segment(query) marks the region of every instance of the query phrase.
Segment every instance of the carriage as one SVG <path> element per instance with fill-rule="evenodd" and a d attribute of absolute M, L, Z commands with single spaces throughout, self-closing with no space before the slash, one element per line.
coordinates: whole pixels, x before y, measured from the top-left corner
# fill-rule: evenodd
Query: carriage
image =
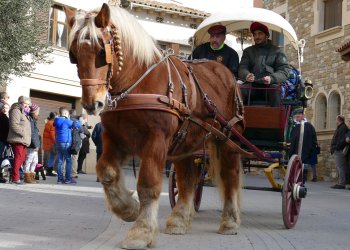
<path fill-rule="evenodd" d="M 279 89 L 261 89 L 261 91 L 279 91 L 282 101 L 280 107 L 271 107 L 266 99 L 252 100 L 249 94 L 248 101 L 244 108 L 244 114 L 246 126 L 243 136 L 240 140 L 244 149 L 254 153 L 255 157 L 241 158 L 245 172 L 250 172 L 251 168 L 263 168 L 266 177 L 272 187 L 244 186 L 245 189 L 272 191 L 282 192 L 282 207 L 283 221 L 286 228 L 291 228 L 295 226 L 299 215 L 301 204 L 301 199 L 305 198 L 307 191 L 303 184 L 302 165 L 299 155 L 293 155 L 289 160 L 287 155 L 289 134 L 293 125 L 293 110 L 300 107 L 306 108 L 308 98 L 312 98 L 313 90 L 311 81 L 302 79 L 300 65 L 303 59 L 303 50 L 305 43 L 303 39 L 299 41 L 293 28 L 283 17 L 269 10 L 257 8 L 246 8 L 216 13 L 204 20 L 199 26 L 192 39 L 194 47 L 209 41 L 208 28 L 218 23 L 226 26 L 227 34 L 234 34 L 242 44 L 249 39 L 249 27 L 254 20 L 265 24 L 271 31 L 278 32 L 279 36 L 294 48 L 298 63 L 297 69 L 291 65 L 291 72 L 288 80 L 280 85 Z M 193 153 L 193 164 L 200 169 L 201 180 L 197 186 L 193 201 L 195 210 L 199 210 L 204 185 L 211 185 L 214 178 L 210 170 L 210 161 L 204 149 Z M 175 206 L 177 197 L 176 172 L 173 165 L 169 172 L 169 196 L 171 207 Z M 284 183 L 276 178 L 281 176 L 284 178 Z M 248 88 L 242 83 L 241 89 Z M 248 92 L 257 87 L 249 87 Z"/>
<path fill-rule="evenodd" d="M 205 166 L 208 154 L 210 166 L 214 171 L 223 202 L 221 218 L 217 232 L 223 235 L 236 235 L 240 226 L 241 158 L 255 158 L 280 165 L 286 164 L 281 152 L 262 151 L 243 135 L 244 123 L 242 116 L 243 108 L 239 99 L 240 93 L 238 84 L 229 70 L 220 63 L 208 60 L 200 63 L 184 62 L 169 51 L 161 52 L 154 41 L 145 31 L 133 16 L 117 6 L 103 4 L 102 8 L 86 13 L 81 11 L 75 14 L 71 9 L 65 9 L 68 24 L 70 28 L 70 48 L 69 55 L 71 63 L 76 64 L 82 90 L 81 103 L 88 114 L 100 115 L 103 128 L 103 152 L 96 165 L 96 172 L 103 187 L 108 207 L 117 216 L 126 222 L 134 222 L 120 246 L 127 249 L 140 249 L 154 246 L 158 229 L 157 218 L 162 185 L 163 170 L 166 160 L 173 161 L 176 175 L 177 200 L 166 222 L 165 234 L 186 234 L 191 227 L 194 201 L 200 201 L 201 192 L 197 187 L 201 187 L 202 173 L 200 166 Z M 300 158 L 295 154 L 288 162 L 283 189 L 283 206 L 287 227 L 293 227 L 299 214 L 301 200 L 306 191 L 302 184 L 301 165 Z M 125 184 L 121 167 L 131 156 L 138 156 L 141 160 L 137 183 L 137 192 L 128 189 Z M 290 108 L 282 106 L 284 122 L 289 116 Z M 247 122 L 248 128 L 254 128 L 254 122 Z M 276 131 L 283 131 L 285 126 L 276 127 Z M 204 148 L 206 152 L 193 153 Z M 245 144 L 247 148 L 240 147 L 240 143 Z M 291 34 L 288 28 L 284 34 Z M 290 41 L 297 42 L 296 37 Z M 200 28 L 208 21 L 204 21 Z"/>

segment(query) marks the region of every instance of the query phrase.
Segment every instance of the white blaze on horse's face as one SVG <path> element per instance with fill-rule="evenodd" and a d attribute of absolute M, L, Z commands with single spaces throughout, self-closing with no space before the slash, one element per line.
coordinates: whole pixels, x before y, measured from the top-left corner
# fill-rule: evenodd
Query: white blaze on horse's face
<path fill-rule="evenodd" d="M 100 12 L 96 15 L 88 15 L 83 18 L 84 21 L 78 20 L 75 26 L 75 15 L 70 9 L 65 9 L 68 23 L 72 27 L 72 38 L 69 55 L 70 55 L 71 63 L 77 64 L 78 74 L 82 88 L 82 97 L 81 101 L 84 108 L 90 114 L 98 114 L 104 109 L 107 92 L 107 82 L 112 71 L 111 64 L 106 63 L 106 57 L 105 44 L 111 40 L 111 36 L 106 27 L 109 25 L 109 9 L 102 8 Z"/>

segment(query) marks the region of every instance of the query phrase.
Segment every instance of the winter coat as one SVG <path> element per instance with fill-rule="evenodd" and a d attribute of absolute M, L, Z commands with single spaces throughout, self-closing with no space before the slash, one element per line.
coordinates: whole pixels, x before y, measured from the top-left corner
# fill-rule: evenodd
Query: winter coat
<path fill-rule="evenodd" d="M 347 131 L 348 133 L 348 128 L 346 124 L 344 123 L 342 123 L 338 125 L 333 136 L 331 143 L 331 153 L 332 155 L 335 151 L 339 151 L 343 150 L 347 143 L 345 142 Z"/>
<path fill-rule="evenodd" d="M 96 152 L 97 154 L 101 154 L 102 152 L 102 134 L 103 128 L 101 122 L 100 122 L 95 125 L 95 126 L 92 133 L 92 139 L 96 147 Z"/>
<path fill-rule="evenodd" d="M 41 144 L 41 142 L 39 134 L 39 129 L 38 129 L 36 120 L 35 120 L 31 117 L 29 117 L 31 126 L 31 143 L 29 147 L 30 148 L 40 148 Z"/>
<path fill-rule="evenodd" d="M 29 119 L 22 109 L 21 109 L 19 104 L 18 103 L 14 103 L 11 107 L 9 113 L 9 132 L 8 137 L 7 139 L 8 143 L 18 143 L 23 145 L 27 147 L 31 144 L 31 127 Z"/>
<path fill-rule="evenodd" d="M 49 119 L 45 125 L 45 126 L 43 134 L 43 150 L 46 151 L 50 151 L 52 147 L 56 142 L 56 130 L 53 124 L 54 123 L 54 119 L 50 120 Z"/>
<path fill-rule="evenodd" d="M 66 117 L 61 116 L 56 118 L 55 119 L 53 124 L 56 130 L 56 143 L 71 143 L 72 141 L 72 135 L 73 121 L 69 119 Z M 81 127 L 81 123 L 82 122 L 78 121 L 74 123 L 74 128 L 78 128 Z"/>
<path fill-rule="evenodd" d="M 91 135 L 86 126 L 84 125 L 82 126 L 81 127 L 83 132 L 81 134 L 85 135 L 84 136 L 84 138 L 82 140 L 82 146 L 79 152 L 80 153 L 86 154 L 89 153 L 90 145 L 89 141 L 91 136 Z"/>
<path fill-rule="evenodd" d="M 1 113 L 0 111 L 0 142 L 3 142 L 5 144 L 7 143 L 7 139 L 9 131 L 9 119 L 5 113 Z"/>
<path fill-rule="evenodd" d="M 240 79 L 245 80 L 248 74 L 252 72 L 255 76 L 256 81 L 257 80 L 265 76 L 271 76 L 271 84 L 279 84 L 287 80 L 289 76 L 290 72 L 290 68 L 286 57 L 284 53 L 276 46 L 272 45 L 270 40 L 266 43 L 253 45 L 245 49 L 244 49 L 243 53 L 239 67 L 238 75 Z M 256 82 L 259 83 L 259 81 Z"/>
<path fill-rule="evenodd" d="M 312 158 L 317 146 L 317 139 L 315 130 L 313 126 L 309 122 L 305 122 L 304 125 L 304 133 L 302 149 L 301 155 L 302 163 L 309 164 L 311 164 Z M 291 144 L 289 152 L 289 157 L 290 157 L 294 154 L 298 154 L 298 150 L 301 124 L 299 123 L 294 126 L 291 132 L 290 142 Z"/>
<path fill-rule="evenodd" d="M 238 75 L 239 57 L 237 52 L 226 44 L 224 44 L 223 48 L 219 50 L 215 50 L 211 49 L 210 44 L 209 42 L 203 44 L 199 46 L 194 50 L 192 55 L 193 59 L 203 59 L 203 58 L 216 61 L 223 64 L 237 77 Z"/>

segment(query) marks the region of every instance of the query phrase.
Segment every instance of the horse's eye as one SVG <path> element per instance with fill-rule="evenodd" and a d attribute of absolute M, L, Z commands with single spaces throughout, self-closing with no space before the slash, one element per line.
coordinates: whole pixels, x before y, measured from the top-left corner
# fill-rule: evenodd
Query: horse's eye
<path fill-rule="evenodd" d="M 98 54 L 99 56 L 103 57 L 107 56 L 106 55 L 105 49 L 101 49 Z"/>

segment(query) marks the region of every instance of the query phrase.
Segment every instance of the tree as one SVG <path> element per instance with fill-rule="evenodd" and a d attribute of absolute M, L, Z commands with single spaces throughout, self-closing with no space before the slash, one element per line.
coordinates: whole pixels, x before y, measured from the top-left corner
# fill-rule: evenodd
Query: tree
<path fill-rule="evenodd" d="M 35 69 L 35 63 L 51 63 L 48 55 L 51 51 L 47 38 L 48 22 L 48 16 L 51 3 L 51 0 L 28 0 L 24 1 L 12 0 L 0 0 L 0 22 L 1 26 L 0 31 L 0 85 L 6 84 L 10 79 L 10 75 L 21 76 L 29 75 L 29 73 Z"/>

